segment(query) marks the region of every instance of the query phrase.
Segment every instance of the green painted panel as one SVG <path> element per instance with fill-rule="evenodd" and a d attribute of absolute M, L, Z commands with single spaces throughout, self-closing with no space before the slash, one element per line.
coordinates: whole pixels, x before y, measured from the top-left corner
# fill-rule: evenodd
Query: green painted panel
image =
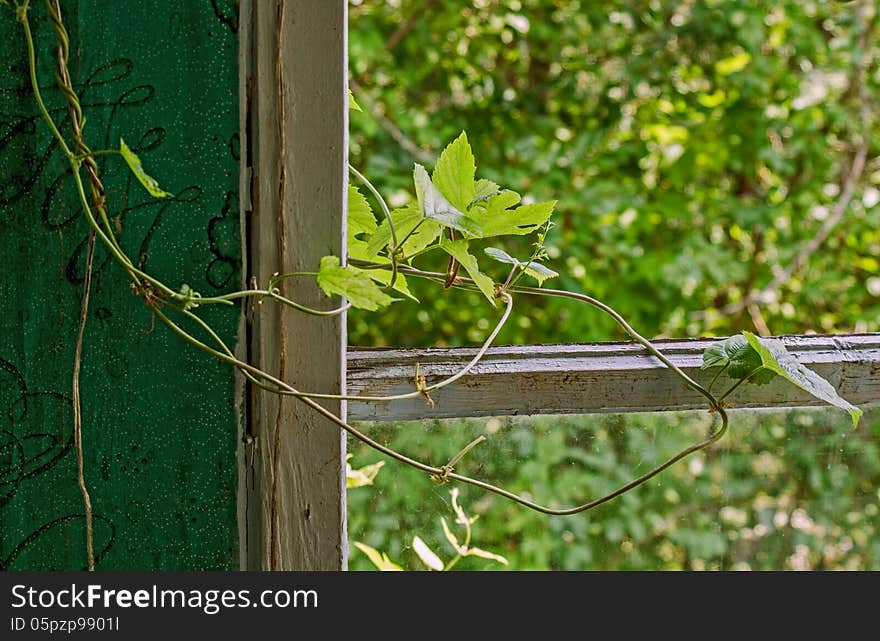
<path fill-rule="evenodd" d="M 119 220 L 121 243 L 131 257 L 143 257 L 145 268 L 175 288 L 186 282 L 206 296 L 236 289 L 239 280 L 238 193 L 237 9 L 234 2 L 221 0 L 112 2 L 61 2 L 71 39 L 70 71 L 86 112 L 85 136 L 92 149 L 118 147 L 120 135 L 141 157 L 148 171 L 174 198 L 153 200 L 133 178 L 117 155 L 99 157 L 111 217 Z M 85 339 L 82 384 L 86 478 L 95 511 L 95 545 L 98 569 L 228 569 L 238 567 L 236 446 L 238 418 L 232 369 L 185 345 L 158 323 L 152 332 L 151 312 L 129 288 L 122 270 L 99 248 L 96 257 L 91 306 Z M 87 225 L 79 209 L 69 171 L 38 114 L 28 82 L 25 40 L 10 6 L 0 5 L 0 236 L 0 499 L 0 565 L 4 569 L 81 569 L 86 565 L 84 509 L 76 481 L 76 459 L 72 444 L 71 375 L 82 290 Z M 54 36 L 42 2 L 34 1 L 30 12 L 36 37 L 39 73 L 53 116 L 68 130 L 63 98 L 54 89 Z M 204 313 L 224 339 L 234 344 L 239 309 L 225 306 Z"/>

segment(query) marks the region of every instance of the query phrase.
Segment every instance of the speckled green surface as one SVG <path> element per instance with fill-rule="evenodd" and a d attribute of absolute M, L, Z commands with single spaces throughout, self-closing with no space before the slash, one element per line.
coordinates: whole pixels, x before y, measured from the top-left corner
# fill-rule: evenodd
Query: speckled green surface
<path fill-rule="evenodd" d="M 175 288 L 185 282 L 207 296 L 237 288 L 239 277 L 238 194 L 237 10 L 233 1 L 168 2 L 163 0 L 116 2 L 62 2 L 71 39 L 70 69 L 87 117 L 85 136 L 92 149 L 117 147 L 121 136 L 139 154 L 146 168 L 174 198 L 160 201 L 150 198 L 116 156 L 100 157 L 110 214 L 121 223 L 120 241 L 131 257 L 145 256 L 145 268 Z M 238 566 L 236 519 L 236 410 L 232 369 L 189 347 L 159 324 L 151 333 L 151 311 L 130 292 L 123 272 L 98 249 L 85 343 L 82 379 L 86 479 L 94 503 L 97 569 L 226 569 Z M 0 329 L 0 568 L 16 570 L 82 569 L 86 564 L 83 503 L 76 484 L 76 459 L 72 445 L 71 374 L 82 288 L 87 230 L 61 156 L 37 111 L 27 79 L 25 39 L 10 6 L 0 6 L 0 209 L 0 300 L 4 304 Z M 66 128 L 66 112 L 53 84 L 54 37 L 41 2 L 31 8 L 41 78 L 53 116 Z M 224 306 L 205 314 L 226 341 L 235 343 L 238 309 Z"/>

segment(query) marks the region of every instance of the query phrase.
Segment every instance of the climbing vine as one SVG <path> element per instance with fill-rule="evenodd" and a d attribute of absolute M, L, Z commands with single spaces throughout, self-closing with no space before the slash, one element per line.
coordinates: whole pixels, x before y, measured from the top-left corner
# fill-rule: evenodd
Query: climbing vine
<path fill-rule="evenodd" d="M 34 40 L 29 19 L 30 0 L 13 0 L 12 5 L 27 45 L 30 84 L 38 110 L 70 167 L 81 210 L 90 227 L 86 276 L 72 382 L 79 485 L 85 503 L 89 569 L 94 569 L 91 503 L 83 472 L 83 432 L 79 394 L 82 342 L 89 301 L 91 264 L 95 243 L 102 243 L 127 279 L 130 290 L 148 307 L 152 318 L 191 345 L 240 370 L 250 383 L 268 392 L 296 398 L 362 442 L 397 461 L 422 471 L 435 483 L 457 482 L 472 485 L 548 515 L 568 515 L 586 511 L 628 492 L 684 458 L 717 442 L 728 431 L 728 398 L 742 384 L 766 384 L 778 375 L 823 401 L 847 411 L 856 427 L 862 411 L 841 398 L 830 384 L 791 356 L 780 341 L 744 332 L 716 343 L 704 352 L 704 369 L 718 368 L 709 386 L 703 386 L 678 367 L 612 308 L 587 294 L 543 286 L 559 274 L 547 265 L 546 239 L 552 231 L 555 201 L 524 203 L 519 193 L 478 176 L 476 159 L 464 131 L 446 146 L 431 169 L 417 162 L 413 170 L 413 195 L 410 204 L 392 210 L 378 189 L 353 166 L 349 170 L 366 195 L 354 183 L 348 187 L 348 255 L 323 257 L 313 272 L 276 273 L 263 285 L 218 296 L 203 296 L 186 283 L 172 287 L 151 274 L 124 252 L 108 213 L 110 208 L 95 160 L 96 155 L 118 155 L 152 198 L 171 196 L 147 172 L 138 157 L 121 138 L 116 149 L 90 150 L 84 133 L 85 115 L 67 69 L 68 41 L 58 0 L 44 0 L 57 43 L 56 86 L 66 100 L 70 114 L 70 132 L 62 133 L 45 104 L 35 61 Z M 432 392 L 452 384 L 470 372 L 487 352 L 512 314 L 515 300 L 537 296 L 569 299 L 590 306 L 611 317 L 627 335 L 660 361 L 688 386 L 703 396 L 715 420 L 710 434 L 609 493 L 565 509 L 546 506 L 492 483 L 456 472 L 456 464 L 482 440 L 473 441 L 443 465 L 421 461 L 381 444 L 318 403 L 319 398 L 379 403 L 418 397 L 433 406 Z M 411 393 L 377 397 L 335 395 L 296 389 L 283 379 L 238 358 L 199 312 L 209 305 L 233 305 L 241 299 L 275 303 L 309 315 L 334 316 L 352 307 L 377 312 L 406 298 L 418 303 L 407 282 L 411 277 L 435 282 L 441 290 L 453 288 L 477 291 L 500 313 L 496 325 L 471 361 L 450 377 L 429 384 L 430 372 L 413 371 Z M 331 310 L 314 309 L 283 296 L 279 284 L 294 278 L 311 278 L 328 297 L 341 296 L 345 303 Z M 469 546 L 471 521 L 452 496 L 458 522 L 466 529 L 462 545 L 444 522 L 444 532 L 459 556 L 489 554 Z M 533 240 L 530 255 L 517 257 L 488 244 L 506 236 L 524 236 Z M 449 262 L 445 272 L 426 271 L 418 266 L 424 255 L 444 254 Z M 734 381 L 718 394 L 713 389 L 723 374 Z M 353 95 L 349 96 L 349 109 L 360 110 Z M 194 323 L 199 332 L 188 331 L 182 321 Z M 426 553 L 423 559 L 429 566 L 437 563 Z M 534 285 L 520 284 L 524 277 L 535 281 Z M 367 195 L 378 205 L 378 217 Z"/>

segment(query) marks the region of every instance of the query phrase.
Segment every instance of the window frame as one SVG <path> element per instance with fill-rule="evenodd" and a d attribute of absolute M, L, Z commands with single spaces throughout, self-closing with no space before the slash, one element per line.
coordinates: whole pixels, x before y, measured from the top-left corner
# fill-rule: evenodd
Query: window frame
<path fill-rule="evenodd" d="M 241 0 L 239 58 L 242 156 L 240 183 L 245 286 L 263 283 L 277 270 L 311 269 L 326 254 L 344 255 L 348 133 L 347 0 L 286 0 L 277 3 Z M 345 570 L 347 565 L 345 497 L 345 434 L 335 425 L 296 402 L 254 389 L 238 376 L 239 397 L 244 410 L 240 453 L 239 512 L 242 569 Z M 639 412 L 705 409 L 705 401 L 659 360 L 634 342 L 492 347 L 474 369 L 454 385 L 434 393 L 433 409 L 420 398 L 379 404 L 350 403 L 348 420 L 395 421 L 413 419 L 573 413 Z M 476 349 L 347 349 L 345 316 L 318 318 L 265 307 L 244 309 L 238 355 L 266 371 L 293 377 L 298 388 L 340 394 L 380 396 L 412 391 L 415 363 L 431 378 L 452 375 L 474 356 Z M 880 400 L 880 333 L 871 334 L 779 336 L 797 359 L 829 380 L 845 398 L 860 406 Z M 765 386 L 747 386 L 737 391 L 736 408 L 764 409 L 818 405 L 818 401 L 782 379 Z M 699 369 L 708 339 L 654 340 L 659 350 L 702 385 L 713 375 Z M 306 304 L 320 308 L 314 287 L 286 280 L 284 293 Z M 347 403 L 338 401 L 324 405 L 345 420 Z"/>

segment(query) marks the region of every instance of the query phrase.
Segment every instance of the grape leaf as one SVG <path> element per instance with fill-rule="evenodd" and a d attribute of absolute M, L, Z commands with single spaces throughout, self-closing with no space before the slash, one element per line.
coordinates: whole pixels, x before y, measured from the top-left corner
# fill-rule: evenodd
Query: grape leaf
<path fill-rule="evenodd" d="M 127 145 L 121 137 L 120 139 L 120 153 L 132 172 L 138 180 L 153 197 L 160 198 L 168 197 L 172 195 L 160 188 L 157 181 L 146 173 L 139 158 Z"/>
<path fill-rule="evenodd" d="M 347 210 L 347 227 L 349 238 L 356 236 L 362 233 L 373 234 L 377 228 L 377 223 L 375 217 L 367 200 L 354 185 L 348 185 Z"/>
<path fill-rule="evenodd" d="M 430 245 L 440 234 L 444 227 L 438 222 L 424 217 L 415 204 L 391 211 L 392 219 L 399 242 L 405 239 L 402 246 L 404 255 L 410 255 Z M 391 233 L 387 220 L 383 220 L 367 244 L 363 258 L 370 259 L 375 258 L 381 250 L 391 244 Z"/>
<path fill-rule="evenodd" d="M 475 194 L 473 200 L 469 203 L 469 207 L 479 202 L 485 201 L 494 196 L 498 195 L 501 191 L 499 185 L 487 179 L 481 179 L 476 181 L 475 186 Z"/>
<path fill-rule="evenodd" d="M 475 196 L 475 175 L 476 171 L 475 160 L 465 132 L 462 133 L 444 149 L 437 162 L 433 174 L 433 184 L 457 210 L 461 212 L 465 211 Z"/>
<path fill-rule="evenodd" d="M 491 278 L 480 272 L 476 258 L 468 252 L 468 242 L 464 240 L 449 241 L 445 240 L 441 244 L 441 248 L 456 259 L 467 272 L 471 279 L 473 279 L 480 290 L 494 306 L 495 300 L 494 284 Z"/>
<path fill-rule="evenodd" d="M 775 378 L 776 373 L 763 367 L 762 359 L 741 333 L 715 343 L 706 349 L 703 354 L 703 363 L 700 369 L 707 369 L 720 366 L 727 366 L 725 373 L 732 378 L 741 379 L 751 375 L 748 382 L 759 385 L 767 384 Z"/>
<path fill-rule="evenodd" d="M 358 104 L 355 99 L 353 94 L 350 89 L 348 92 L 349 102 L 349 109 L 354 110 L 359 112 L 363 112 L 362 108 Z"/>
<path fill-rule="evenodd" d="M 552 213 L 557 201 L 549 201 L 520 206 L 515 209 L 508 209 L 520 201 L 520 196 L 516 192 L 504 191 L 489 199 L 484 207 L 478 204 L 471 209 L 469 214 L 482 229 L 482 233 L 479 237 L 485 238 L 504 235 L 523 235 L 531 233 L 547 222 Z"/>
<path fill-rule="evenodd" d="M 557 277 L 560 274 L 535 261 L 527 262 L 523 262 L 511 256 L 502 250 L 494 247 L 489 247 L 484 249 L 485 253 L 500 262 L 516 265 L 530 276 L 536 279 L 540 285 L 549 278 Z"/>
<path fill-rule="evenodd" d="M 365 271 L 352 266 L 341 267 L 339 257 L 332 256 L 325 256 L 321 259 L 317 280 L 319 287 L 329 296 L 337 295 L 344 296 L 352 306 L 370 311 L 374 311 L 391 303 L 396 300 L 386 294 L 376 282 Z"/>
<path fill-rule="evenodd" d="M 371 278 L 382 285 L 387 286 L 390 282 L 392 275 L 391 271 L 386 269 L 371 269 L 367 270 L 361 270 Z M 408 287 L 408 284 L 403 274 L 398 272 L 393 288 L 393 290 L 401 293 L 415 302 L 420 302 L 411 292 Z"/>
<path fill-rule="evenodd" d="M 420 211 L 427 218 L 437 221 L 445 226 L 450 227 L 470 236 L 479 236 L 482 232 L 478 224 L 470 218 L 445 197 L 430 179 L 427 172 L 423 166 L 416 162 L 414 170 L 414 182 Z"/>
<path fill-rule="evenodd" d="M 742 332 L 750 345 L 758 354 L 764 367 L 785 378 L 798 387 L 823 401 L 847 411 L 850 415 L 855 429 L 863 412 L 838 395 L 833 386 L 825 379 L 799 362 L 796 358 L 787 351 L 783 343 L 779 340 L 759 337 L 747 331 Z"/>
<path fill-rule="evenodd" d="M 366 199 L 352 184 L 348 186 L 347 222 L 347 252 L 349 257 L 370 260 L 376 256 L 369 253 L 367 241 L 359 237 L 362 234 L 371 234 L 375 232 L 377 227 L 376 220 Z"/>

